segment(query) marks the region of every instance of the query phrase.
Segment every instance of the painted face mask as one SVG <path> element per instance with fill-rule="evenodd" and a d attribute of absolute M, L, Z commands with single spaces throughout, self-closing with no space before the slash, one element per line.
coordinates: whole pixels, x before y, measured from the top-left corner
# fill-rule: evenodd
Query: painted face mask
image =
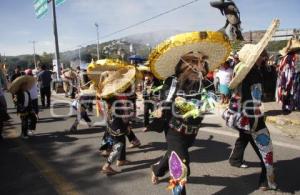
<path fill-rule="evenodd" d="M 181 59 L 184 63 L 186 65 L 190 67 L 191 67 L 191 69 L 194 73 L 198 74 L 199 80 L 203 80 L 203 74 L 201 70 L 201 68 L 198 68 L 193 65 L 192 64 L 187 62 L 187 61 L 182 58 Z"/>

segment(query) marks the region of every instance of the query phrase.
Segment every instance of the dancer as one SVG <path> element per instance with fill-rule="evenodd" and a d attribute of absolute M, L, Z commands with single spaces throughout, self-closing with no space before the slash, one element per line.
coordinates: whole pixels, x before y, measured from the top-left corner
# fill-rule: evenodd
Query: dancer
<path fill-rule="evenodd" d="M 101 103 L 101 107 L 97 105 L 98 112 L 103 114 L 107 124 L 106 131 L 99 150 L 102 151 L 112 150 L 106 153 L 107 157 L 106 162 L 101 169 L 103 173 L 109 175 L 118 173 L 112 168 L 112 164 L 117 160 L 117 166 L 123 166 L 129 163 L 126 159 L 126 137 L 127 135 L 132 144 L 140 143 L 131 129 L 130 124 L 130 119 L 133 115 L 134 105 L 130 98 L 134 92 L 133 87 L 136 71 L 134 67 L 117 60 L 106 59 L 104 60 L 98 60 L 96 64 L 92 62 L 88 67 L 87 72 L 89 77 L 95 85 L 97 89 L 97 97 L 106 103 Z"/>
<path fill-rule="evenodd" d="M 92 121 L 89 116 L 87 112 L 90 106 L 91 102 L 91 97 L 95 96 L 96 95 L 96 91 L 92 88 L 94 87 L 92 85 L 91 88 L 86 90 L 81 90 L 76 96 L 76 100 L 73 101 L 72 106 L 77 115 L 77 116 L 69 131 L 72 133 L 76 133 L 77 131 L 77 127 L 82 119 L 86 122 L 89 128 L 92 127 Z"/>
<path fill-rule="evenodd" d="M 9 90 L 12 94 L 16 94 L 17 110 L 17 112 L 20 116 L 21 120 L 22 138 L 27 140 L 28 136 L 28 131 L 31 130 L 35 130 L 36 126 L 36 118 L 35 114 L 32 109 L 32 104 L 30 95 L 29 91 L 36 82 L 35 78 L 31 76 L 20 76 L 13 81 L 9 89 Z"/>
<path fill-rule="evenodd" d="M 144 124 L 146 128 L 149 124 L 150 120 L 150 112 L 155 110 L 154 109 L 155 105 L 158 101 L 159 93 L 156 93 L 160 91 L 156 89 L 161 85 L 161 84 L 158 79 L 155 78 L 152 73 L 147 73 L 149 72 L 145 73 L 145 79 L 143 85 L 143 90 L 144 108 Z"/>
<path fill-rule="evenodd" d="M 160 118 L 163 125 L 160 125 L 164 130 L 168 147 L 166 153 L 159 162 L 151 166 L 152 172 L 152 183 L 157 185 L 159 178 L 165 175 L 169 168 L 168 161 L 172 151 L 176 152 L 187 168 L 187 175 L 190 176 L 190 158 L 188 150 L 193 144 L 202 120 L 200 108 L 202 104 L 201 100 L 202 92 L 202 80 L 209 70 L 212 71 L 218 67 L 229 56 L 230 50 L 230 46 L 229 42 L 222 32 L 193 32 L 179 35 L 172 37 L 158 46 L 150 55 L 150 63 L 151 69 L 157 78 L 166 79 L 161 92 L 162 100 L 164 100 L 162 104 L 162 108 L 155 112 L 155 117 Z"/>
<path fill-rule="evenodd" d="M 117 173 L 117 171 L 112 168 L 111 165 L 116 159 L 117 161 L 116 166 L 123 166 L 130 163 L 126 158 L 126 137 L 131 131 L 130 123 L 130 119 L 133 114 L 133 103 L 129 102 L 127 96 L 117 96 L 107 101 L 110 115 L 107 121 L 108 125 L 105 135 L 105 139 L 108 143 L 106 150 L 111 148 L 111 152 L 108 155 L 106 162 L 102 167 L 102 172 L 108 175 Z"/>
<path fill-rule="evenodd" d="M 278 97 L 282 104 L 282 110 L 285 114 L 289 114 L 295 108 L 296 98 L 295 98 L 298 92 L 297 91 L 297 80 L 296 67 L 297 55 L 300 51 L 300 41 L 298 40 L 290 39 L 286 47 L 284 48 L 279 52 L 283 57 L 279 64 L 278 89 Z"/>
<path fill-rule="evenodd" d="M 233 80 L 230 83 L 229 87 L 234 90 L 228 107 L 223 114 L 223 118 L 225 119 L 228 126 L 233 128 L 239 130 L 240 136 L 236 141 L 235 146 L 229 160 L 230 164 L 234 166 L 241 166 L 243 162 L 243 153 L 249 141 L 261 161 L 261 167 L 262 169 L 259 181 L 259 188 L 262 190 L 269 190 L 267 189 L 275 190 L 277 187 L 275 181 L 273 162 L 273 150 L 271 137 L 264 120 L 264 115 L 260 109 L 262 97 L 262 89 L 264 78 L 260 67 L 267 63 L 268 57 L 266 52 L 264 49 L 271 39 L 273 34 L 279 26 L 279 20 L 274 20 L 264 36 L 257 45 L 247 44 L 240 50 L 239 55 L 241 62 L 235 67 Z"/>

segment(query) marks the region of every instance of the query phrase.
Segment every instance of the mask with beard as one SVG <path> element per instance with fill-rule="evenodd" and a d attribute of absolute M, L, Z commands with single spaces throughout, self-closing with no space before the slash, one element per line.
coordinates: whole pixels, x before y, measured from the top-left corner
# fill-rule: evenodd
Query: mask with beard
<path fill-rule="evenodd" d="M 189 66 L 186 70 L 179 75 L 178 80 L 178 90 L 182 91 L 187 94 L 199 93 L 197 92 L 199 92 L 201 88 L 202 82 L 203 77 L 202 72 L 197 72 L 194 70 Z"/>

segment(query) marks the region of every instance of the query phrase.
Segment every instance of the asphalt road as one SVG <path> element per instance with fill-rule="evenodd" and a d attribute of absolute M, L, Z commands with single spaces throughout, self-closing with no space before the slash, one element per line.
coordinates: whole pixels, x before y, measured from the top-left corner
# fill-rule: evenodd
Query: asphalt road
<path fill-rule="evenodd" d="M 150 181 L 150 165 L 158 161 L 159 157 L 164 154 L 165 146 L 164 135 L 153 132 L 143 133 L 140 127 L 133 130 L 142 143 L 141 148 L 127 149 L 127 157 L 132 163 L 119 169 L 122 173 L 108 177 L 100 173 L 100 169 L 105 160 L 98 152 L 98 147 L 104 130 L 99 127 L 90 128 L 80 124 L 78 134 L 71 134 L 65 133 L 75 119 L 70 112 L 69 103 L 61 96 L 55 96 L 56 103 L 53 110 L 49 109 L 41 111 L 40 118 L 35 135 L 26 141 L 16 138 L 20 133 L 20 122 L 10 101 L 9 110 L 13 119 L 10 123 L 5 125 L 7 139 L 0 144 L 1 157 L 0 162 L 0 195 L 35 194 L 79 194 L 112 195 L 155 195 L 172 194 L 167 189 L 168 175 L 163 179 L 159 185 L 153 186 Z M 248 146 L 244 157 L 250 168 L 244 169 L 231 167 L 227 161 L 238 133 L 225 127 L 222 119 L 217 114 L 218 112 L 206 115 L 194 146 L 190 149 L 191 161 L 191 175 L 187 187 L 187 192 L 192 195 L 215 194 L 300 194 L 300 168 L 300 142 L 298 138 L 291 138 L 285 135 L 275 126 L 269 126 L 272 135 L 274 146 L 274 153 L 277 180 L 280 191 L 276 192 L 262 192 L 257 190 L 258 180 L 260 172 L 259 161 L 252 148 Z M 94 121 L 100 120 L 93 116 Z"/>

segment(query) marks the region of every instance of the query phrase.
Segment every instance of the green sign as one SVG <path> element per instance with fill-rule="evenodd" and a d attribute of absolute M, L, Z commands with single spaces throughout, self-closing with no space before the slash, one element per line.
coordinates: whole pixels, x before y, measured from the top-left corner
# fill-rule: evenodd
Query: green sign
<path fill-rule="evenodd" d="M 55 5 L 58 6 L 64 3 L 66 0 L 55 0 Z"/>
<path fill-rule="evenodd" d="M 48 11 L 48 4 L 47 0 L 34 0 L 34 4 L 35 14 L 37 18 L 38 19 L 39 19 L 44 16 L 45 16 Z"/>

